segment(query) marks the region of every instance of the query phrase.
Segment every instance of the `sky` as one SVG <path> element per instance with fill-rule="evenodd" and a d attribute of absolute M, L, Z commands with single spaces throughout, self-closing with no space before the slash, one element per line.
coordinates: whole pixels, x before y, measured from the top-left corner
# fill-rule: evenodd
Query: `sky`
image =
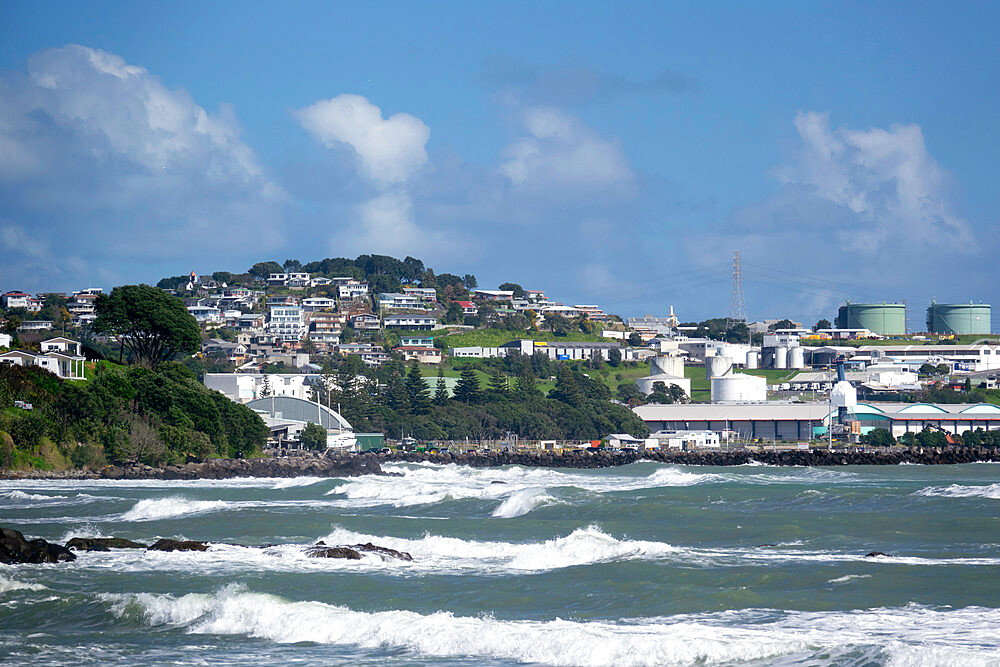
<path fill-rule="evenodd" d="M 0 2 L 0 290 L 58 291 L 156 280 L 189 272 L 244 271 L 257 261 L 383 254 L 418 257 L 438 272 L 475 273 L 482 288 L 512 281 L 569 304 L 593 303 L 619 315 L 665 314 L 671 304 L 683 321 L 729 315 L 734 251 L 739 250 L 748 318 L 832 319 L 842 302 L 906 301 L 910 328 L 920 330 L 929 301 L 1000 303 L 998 286 L 1000 111 L 1000 6 L 994 3 L 436 2 Z"/>

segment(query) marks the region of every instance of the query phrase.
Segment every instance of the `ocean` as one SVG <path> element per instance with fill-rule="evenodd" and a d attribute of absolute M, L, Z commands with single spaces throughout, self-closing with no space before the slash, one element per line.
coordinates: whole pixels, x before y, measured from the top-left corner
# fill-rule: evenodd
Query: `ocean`
<path fill-rule="evenodd" d="M 0 658 L 9 663 L 414 664 L 697 665 L 1000 665 L 1000 464 L 812 468 L 761 466 L 702 468 L 642 462 L 617 468 L 580 470 L 511 467 L 479 469 L 453 465 L 387 464 L 384 469 L 402 476 L 181 481 L 0 481 L 0 525 L 61 543 L 75 536 L 116 536 L 149 543 L 162 536 L 214 542 L 208 552 L 84 551 L 73 564 L 0 566 Z M 331 545 L 370 542 L 413 554 L 412 563 L 365 553 L 361 561 L 307 558 L 303 548 L 321 539 Z"/>

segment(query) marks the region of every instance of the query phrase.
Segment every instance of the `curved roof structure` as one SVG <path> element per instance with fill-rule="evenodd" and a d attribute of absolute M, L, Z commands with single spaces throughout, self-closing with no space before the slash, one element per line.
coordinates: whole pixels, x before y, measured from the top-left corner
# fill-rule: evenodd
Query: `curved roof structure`
<path fill-rule="evenodd" d="M 353 430 L 352 425 L 338 413 L 327 407 L 317 403 L 294 397 L 284 396 L 274 396 L 252 400 L 246 405 L 251 409 L 268 415 L 272 417 L 292 421 L 318 423 L 327 429 L 342 430 Z"/>

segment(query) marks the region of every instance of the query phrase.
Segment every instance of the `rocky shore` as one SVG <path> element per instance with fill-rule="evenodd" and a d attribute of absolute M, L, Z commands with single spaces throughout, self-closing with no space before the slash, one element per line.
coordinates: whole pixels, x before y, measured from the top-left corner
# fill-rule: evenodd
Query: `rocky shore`
<path fill-rule="evenodd" d="M 327 477 L 353 477 L 371 474 L 386 475 L 380 464 L 394 462 L 424 462 L 485 467 L 512 465 L 559 468 L 599 468 L 625 465 L 641 461 L 653 461 L 681 465 L 716 466 L 734 466 L 755 463 L 784 466 L 896 465 L 905 463 L 929 465 L 1000 461 L 1000 450 L 968 447 L 916 448 L 893 448 L 874 450 L 790 450 L 648 451 L 570 450 L 558 452 L 528 452 L 493 451 L 461 453 L 394 452 L 377 454 L 307 453 L 247 459 L 218 459 L 162 467 L 138 466 L 110 466 L 100 470 L 32 471 L 0 471 L 0 479 L 160 479 L 165 480 L 206 479 L 226 479 L 242 477 L 285 478 L 304 476 Z"/>

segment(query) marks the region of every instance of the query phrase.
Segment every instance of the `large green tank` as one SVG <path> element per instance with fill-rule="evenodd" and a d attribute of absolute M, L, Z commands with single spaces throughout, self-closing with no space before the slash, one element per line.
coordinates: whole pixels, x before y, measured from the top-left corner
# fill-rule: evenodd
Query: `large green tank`
<path fill-rule="evenodd" d="M 836 322 L 837 328 L 858 329 L 867 329 L 878 334 L 891 336 L 906 334 L 906 304 L 889 303 L 875 304 L 855 304 L 849 302 L 840 307 Z"/>
<path fill-rule="evenodd" d="M 991 306 L 987 304 L 938 304 L 932 301 L 927 310 L 926 319 L 928 332 L 942 334 L 989 334 L 991 330 Z"/>

